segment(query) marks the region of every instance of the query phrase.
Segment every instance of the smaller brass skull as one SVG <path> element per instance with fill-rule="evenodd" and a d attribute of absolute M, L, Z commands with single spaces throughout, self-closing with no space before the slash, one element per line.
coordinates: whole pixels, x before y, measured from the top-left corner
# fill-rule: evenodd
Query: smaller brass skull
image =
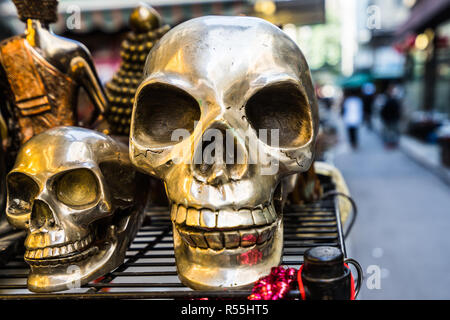
<path fill-rule="evenodd" d="M 10 223 L 16 227 L 27 230 L 25 261 L 32 267 L 28 279 L 28 289 L 37 292 L 48 292 L 64 290 L 77 287 L 97 278 L 119 266 L 123 261 L 128 247 L 142 221 L 142 213 L 145 203 L 146 179 L 132 168 L 129 160 L 127 147 L 100 133 L 86 129 L 71 127 L 59 127 L 47 131 L 34 137 L 21 148 L 14 167 L 7 177 L 7 188 L 8 192 L 6 213 Z"/>

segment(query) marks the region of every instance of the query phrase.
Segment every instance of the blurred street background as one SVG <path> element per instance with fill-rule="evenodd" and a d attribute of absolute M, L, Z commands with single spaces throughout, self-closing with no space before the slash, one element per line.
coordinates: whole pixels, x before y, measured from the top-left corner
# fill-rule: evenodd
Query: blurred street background
<path fill-rule="evenodd" d="M 341 170 L 359 210 L 358 218 L 347 241 L 348 255 L 361 263 L 366 274 L 360 299 L 450 299 L 450 139 L 450 0 L 202 0 L 147 0 L 161 15 L 164 23 L 173 26 L 192 18 L 205 15 L 248 15 L 261 17 L 279 26 L 300 46 L 310 66 L 320 107 L 321 123 L 317 159 L 332 163 Z M 59 7 L 60 19 L 53 27 L 54 32 L 82 42 L 91 50 L 101 80 L 107 84 L 121 63 L 120 45 L 129 29 L 128 21 L 131 11 L 143 0 L 61 0 Z M 24 24 L 17 19 L 14 5 L 8 0 L 0 0 L 0 39 L 23 32 Z M 378 273 L 381 281 L 373 280 Z"/>

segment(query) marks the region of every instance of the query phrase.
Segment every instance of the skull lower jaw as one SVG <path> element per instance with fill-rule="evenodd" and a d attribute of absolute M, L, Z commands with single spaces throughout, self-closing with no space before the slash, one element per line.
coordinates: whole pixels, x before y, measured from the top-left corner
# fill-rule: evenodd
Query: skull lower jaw
<path fill-rule="evenodd" d="M 56 257 L 49 259 L 29 259 L 25 258 L 26 262 L 30 265 L 31 269 L 27 282 L 28 289 L 31 291 L 44 293 L 74 289 L 87 283 L 99 277 L 118 266 L 122 262 L 122 258 L 116 258 L 116 254 L 118 243 L 116 236 L 109 237 L 100 241 L 94 241 L 91 245 L 81 252 L 77 252 L 71 255 Z M 111 229 L 110 235 L 113 234 Z"/>
<path fill-rule="evenodd" d="M 239 246 L 233 249 L 224 248 L 219 250 L 215 250 L 210 248 L 200 248 L 189 245 L 181 236 L 175 223 L 173 228 L 174 234 L 174 247 L 178 274 L 181 281 L 186 285 L 194 289 L 200 290 L 227 289 L 239 289 L 247 287 L 260 278 L 270 273 L 271 268 L 277 266 L 281 263 L 283 244 L 283 224 L 280 216 L 273 224 L 273 233 L 271 237 L 261 244 L 256 243 L 248 247 Z"/>

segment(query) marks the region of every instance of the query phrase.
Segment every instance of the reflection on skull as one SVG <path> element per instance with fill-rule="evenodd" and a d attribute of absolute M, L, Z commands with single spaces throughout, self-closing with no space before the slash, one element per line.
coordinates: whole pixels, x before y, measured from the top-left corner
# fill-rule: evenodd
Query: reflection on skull
<path fill-rule="evenodd" d="M 145 202 L 146 178 L 135 172 L 129 160 L 127 147 L 100 133 L 86 129 L 71 127 L 59 127 L 47 131 L 34 137 L 21 148 L 14 167 L 7 177 L 7 186 L 8 194 L 6 211 L 9 222 L 16 227 L 27 230 L 25 261 L 32 267 L 28 279 L 28 289 L 37 292 L 49 292 L 69 289 L 86 283 L 112 270 L 122 263 L 129 244 L 133 238 L 143 218 L 142 213 Z"/>
<path fill-rule="evenodd" d="M 277 194 L 282 194 L 280 182 L 289 175 L 307 170 L 311 166 L 318 123 L 317 106 L 308 66 L 298 46 L 283 32 L 275 26 L 261 19 L 245 17 L 202 17 L 183 23 L 166 34 L 148 56 L 145 68 L 145 79 L 138 89 L 133 110 L 130 139 L 130 156 L 133 164 L 145 172 L 163 179 L 171 206 L 176 262 L 179 276 L 183 283 L 197 289 L 237 288 L 249 285 L 281 262 L 283 239 L 282 213 L 274 204 Z M 230 139 L 235 142 L 221 154 L 225 161 L 196 161 L 198 155 L 210 150 L 211 141 Z M 254 146 L 272 163 L 278 163 L 277 170 L 269 174 L 263 174 L 267 164 L 250 161 Z M 272 141 L 278 133 L 278 144 L 270 143 L 260 136 L 262 129 L 273 130 Z M 178 129 L 184 129 L 188 135 L 180 141 L 173 133 Z"/>

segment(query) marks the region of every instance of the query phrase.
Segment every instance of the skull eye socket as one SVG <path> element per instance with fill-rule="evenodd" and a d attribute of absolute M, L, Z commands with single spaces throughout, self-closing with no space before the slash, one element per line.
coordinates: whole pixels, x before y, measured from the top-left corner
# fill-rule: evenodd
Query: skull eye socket
<path fill-rule="evenodd" d="M 7 177 L 8 203 L 8 214 L 13 215 L 18 215 L 27 214 L 31 212 L 32 206 L 33 201 L 39 191 L 39 187 L 35 181 L 30 177 L 22 173 L 12 172 Z"/>
<path fill-rule="evenodd" d="M 176 144 L 179 142 L 180 135 L 173 131 L 178 129 L 187 130 L 191 135 L 194 129 L 195 122 L 200 119 L 201 112 L 197 101 L 190 95 L 186 92 L 176 87 L 166 84 L 154 83 L 146 86 L 141 89 L 137 98 L 137 105 L 134 116 L 134 137 L 139 144 L 157 147 L 164 147 Z"/>
<path fill-rule="evenodd" d="M 282 148 L 296 148 L 304 145 L 312 138 L 312 119 L 309 105 L 304 95 L 295 84 L 285 82 L 267 86 L 255 93 L 248 101 L 245 107 L 246 117 L 250 124 L 256 131 L 259 139 L 262 133 L 261 129 L 266 129 L 268 138 L 266 143 L 273 146 L 276 141 L 272 141 L 271 134 L 271 129 L 278 130 L 278 146 Z"/>
<path fill-rule="evenodd" d="M 95 203 L 98 198 L 98 184 L 97 179 L 91 171 L 87 169 L 76 169 L 67 172 L 58 177 L 54 185 L 54 189 L 58 200 L 69 207 L 75 207 L 86 206 Z"/>

